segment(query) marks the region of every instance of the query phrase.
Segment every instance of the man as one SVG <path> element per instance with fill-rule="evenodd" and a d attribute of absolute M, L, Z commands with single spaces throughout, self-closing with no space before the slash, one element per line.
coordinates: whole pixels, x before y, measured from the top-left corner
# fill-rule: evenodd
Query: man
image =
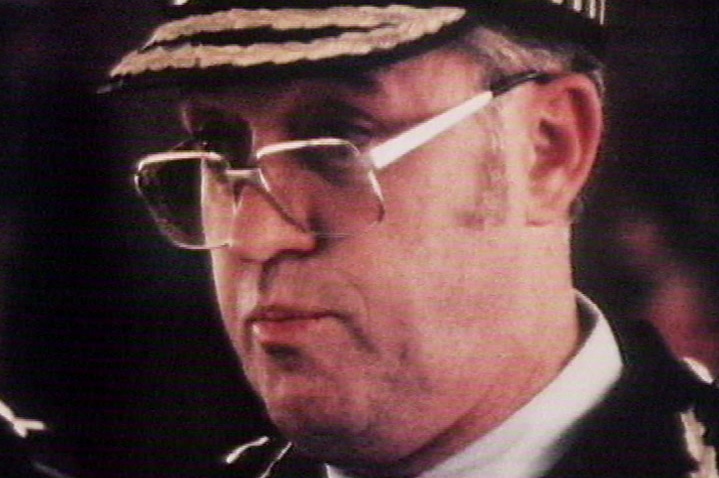
<path fill-rule="evenodd" d="M 398 477 L 683 476 L 716 476 L 713 449 L 705 431 L 717 400 L 714 391 L 668 354 L 653 332 L 641 324 L 609 324 L 600 311 L 572 286 L 569 252 L 573 207 L 593 168 L 602 135 L 602 10 L 595 1 L 565 6 L 542 0 L 402 2 L 243 2 L 206 0 L 167 7 L 179 17 L 159 27 L 145 46 L 125 57 L 111 73 L 110 91 L 173 85 L 181 87 L 180 117 L 191 139 L 170 152 L 147 156 L 138 165 L 137 184 L 163 231 L 179 246 L 210 251 L 218 302 L 227 331 L 249 379 L 286 441 L 260 439 L 231 453 L 228 462 L 252 461 L 270 445 L 269 463 L 260 476 Z"/>

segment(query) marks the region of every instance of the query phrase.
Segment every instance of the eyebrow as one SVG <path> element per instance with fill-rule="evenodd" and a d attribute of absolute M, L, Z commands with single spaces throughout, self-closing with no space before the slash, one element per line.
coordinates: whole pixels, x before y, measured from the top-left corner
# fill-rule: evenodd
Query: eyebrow
<path fill-rule="evenodd" d="M 378 70 L 366 71 L 350 73 L 336 73 L 338 74 L 322 77 L 334 83 L 335 81 L 340 86 L 344 86 L 354 90 L 358 90 L 364 93 L 374 93 L 380 90 L 379 81 L 377 77 L 379 72 Z"/>
<path fill-rule="evenodd" d="M 371 114 L 367 113 L 364 109 L 353 104 L 351 100 L 347 100 L 340 97 L 326 97 L 308 107 L 301 107 L 305 114 L 301 114 L 293 115 L 289 123 L 290 128 L 297 132 L 301 131 L 304 125 L 311 123 L 313 116 L 321 115 L 327 117 L 346 119 L 352 119 L 374 124 L 377 122 Z"/>
<path fill-rule="evenodd" d="M 199 101 L 195 98 L 185 98 L 179 104 L 177 109 L 183 129 L 188 132 L 193 132 L 201 125 L 213 120 L 230 121 L 233 119 L 230 113 L 223 110 L 210 102 Z"/>

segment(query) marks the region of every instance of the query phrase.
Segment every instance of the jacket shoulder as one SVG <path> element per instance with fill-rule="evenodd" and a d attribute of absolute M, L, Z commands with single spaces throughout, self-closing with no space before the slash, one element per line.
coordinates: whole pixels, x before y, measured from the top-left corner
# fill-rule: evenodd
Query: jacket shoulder
<path fill-rule="evenodd" d="M 697 469 L 690 477 L 695 478 L 719 478 L 719 464 L 717 450 L 719 450 L 719 389 L 708 371 L 699 363 L 691 359 L 684 359 L 684 362 L 695 380 L 694 390 L 692 394 L 693 399 L 689 408 L 680 414 L 681 422 L 687 450 L 697 464 Z"/>
<path fill-rule="evenodd" d="M 624 366 L 621 377 L 599 406 L 578 423 L 571 444 L 555 467 L 546 476 L 554 478 L 577 477 L 624 477 L 635 476 L 659 478 L 717 478 L 716 452 L 719 434 L 719 392 L 694 365 L 677 359 L 671 352 L 662 338 L 650 324 L 642 321 L 610 321 L 619 346 Z"/>

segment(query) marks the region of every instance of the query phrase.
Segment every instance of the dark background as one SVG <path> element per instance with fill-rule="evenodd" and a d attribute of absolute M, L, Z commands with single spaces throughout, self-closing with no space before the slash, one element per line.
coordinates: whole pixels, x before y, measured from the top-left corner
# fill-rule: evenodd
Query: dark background
<path fill-rule="evenodd" d="M 92 94 L 107 69 L 125 52 L 139 43 L 160 15 L 150 0 L 0 0 L 0 235 L 1 395 L 22 414 L 44 419 L 52 425 L 51 442 L 38 443 L 54 461 L 81 477 L 210 477 L 218 456 L 265 429 L 219 328 L 203 255 L 175 250 L 158 237 L 131 187 L 129 169 L 136 156 L 170 146 L 178 137 L 165 99 L 153 94 L 137 104 L 122 98 L 110 100 Z M 577 234 L 578 283 L 613 315 L 630 315 L 645 287 L 626 268 L 613 243 L 617 218 L 638 208 L 661 212 L 673 227 L 671 236 L 692 261 L 719 265 L 719 227 L 717 223 L 717 100 L 719 52 L 717 6 L 711 1 L 614 0 L 610 13 L 610 129 L 602 172 L 607 179 L 598 181 Z"/>

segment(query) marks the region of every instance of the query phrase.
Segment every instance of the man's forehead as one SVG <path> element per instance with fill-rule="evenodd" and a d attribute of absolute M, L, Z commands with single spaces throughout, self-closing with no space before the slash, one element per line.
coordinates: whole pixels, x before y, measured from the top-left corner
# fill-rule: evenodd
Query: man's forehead
<path fill-rule="evenodd" d="M 280 97 L 291 97 L 295 94 L 297 99 L 352 99 L 357 103 L 391 99 L 399 94 L 427 95 L 442 94 L 443 90 L 451 90 L 455 85 L 452 79 L 462 83 L 466 82 L 478 87 L 482 84 L 486 71 L 476 60 L 461 50 L 446 47 L 377 68 L 362 70 L 338 70 L 330 74 L 319 74 L 285 78 L 279 78 L 271 76 L 215 85 L 199 85 L 181 90 L 183 98 L 195 101 L 264 101 Z M 451 70 L 453 78 L 438 82 L 437 78 Z"/>

